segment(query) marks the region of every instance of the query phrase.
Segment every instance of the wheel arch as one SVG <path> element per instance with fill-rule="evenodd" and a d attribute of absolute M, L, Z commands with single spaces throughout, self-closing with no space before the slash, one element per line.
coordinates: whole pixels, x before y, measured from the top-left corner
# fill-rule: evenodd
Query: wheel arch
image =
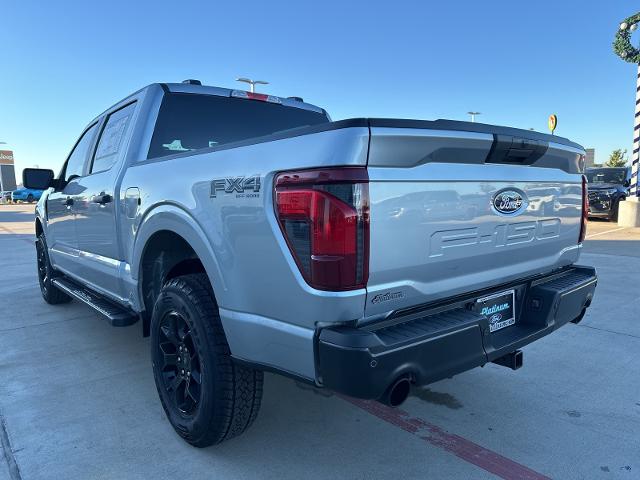
<path fill-rule="evenodd" d="M 226 288 L 215 253 L 203 229 L 189 213 L 174 205 L 163 205 L 155 208 L 145 215 L 136 233 L 131 265 L 131 277 L 137 285 L 138 303 L 142 310 L 146 335 L 153 305 L 161 284 L 170 278 L 187 273 L 205 272 L 210 282 L 218 305 L 223 304 Z"/>

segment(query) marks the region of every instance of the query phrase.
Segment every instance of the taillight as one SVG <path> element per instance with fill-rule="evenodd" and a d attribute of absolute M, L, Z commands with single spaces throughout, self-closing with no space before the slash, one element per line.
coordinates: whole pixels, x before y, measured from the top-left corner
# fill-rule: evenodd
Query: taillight
<path fill-rule="evenodd" d="M 582 209 L 581 226 L 579 240 L 578 244 L 584 241 L 586 235 L 588 220 L 589 202 L 588 198 L 587 179 L 584 174 L 582 177 Z"/>
<path fill-rule="evenodd" d="M 369 243 L 369 217 L 368 174 L 366 168 L 354 167 L 345 167 L 281 173 L 275 178 L 275 205 L 277 218 L 289 248 L 303 276 L 309 285 L 318 289 L 335 291 L 356 289 L 365 287 L 368 279 Z"/>

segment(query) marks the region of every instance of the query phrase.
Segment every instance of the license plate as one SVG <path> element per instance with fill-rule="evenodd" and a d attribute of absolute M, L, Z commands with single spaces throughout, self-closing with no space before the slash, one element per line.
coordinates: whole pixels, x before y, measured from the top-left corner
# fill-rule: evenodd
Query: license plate
<path fill-rule="evenodd" d="M 487 317 L 489 321 L 489 326 L 490 332 L 494 332 L 515 324 L 515 290 L 510 290 L 478 299 L 475 304 L 474 309 L 477 312 Z"/>

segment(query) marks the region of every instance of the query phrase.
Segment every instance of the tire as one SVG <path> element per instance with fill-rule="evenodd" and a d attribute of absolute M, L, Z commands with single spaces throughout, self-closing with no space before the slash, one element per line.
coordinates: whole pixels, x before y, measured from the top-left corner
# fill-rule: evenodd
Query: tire
<path fill-rule="evenodd" d="M 27 197 L 27 202 L 29 203 L 33 203 L 34 199 L 34 196 L 31 194 L 30 193 Z"/>
<path fill-rule="evenodd" d="M 612 221 L 617 221 L 618 220 L 619 208 L 620 201 L 622 201 L 622 199 L 617 199 L 619 200 L 616 200 L 612 208 L 609 218 Z"/>
<path fill-rule="evenodd" d="M 206 447 L 232 438 L 242 433 L 254 422 L 260 407 L 263 388 L 263 372 L 234 364 L 231 358 L 230 351 L 221 323 L 218 310 L 208 278 L 205 274 L 190 274 L 171 279 L 163 286 L 154 306 L 151 322 L 151 352 L 155 383 L 163 407 L 168 419 L 177 433 L 186 441 L 195 447 Z"/>
<path fill-rule="evenodd" d="M 572 320 L 571 319 L 571 323 L 577 324 L 581 322 L 584 317 L 586 313 L 586 308 L 584 308 L 581 312 L 579 316 Z"/>
<path fill-rule="evenodd" d="M 47 248 L 45 236 L 42 232 L 37 238 L 36 243 L 37 262 L 39 283 L 43 299 L 50 304 L 59 304 L 71 302 L 71 297 L 57 288 L 52 284 L 52 280 L 55 275 L 55 271 L 51 265 Z"/>

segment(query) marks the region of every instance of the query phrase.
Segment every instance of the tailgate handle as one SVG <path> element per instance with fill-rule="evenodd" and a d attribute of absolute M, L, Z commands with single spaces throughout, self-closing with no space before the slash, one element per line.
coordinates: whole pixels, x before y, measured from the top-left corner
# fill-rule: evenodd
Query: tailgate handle
<path fill-rule="evenodd" d="M 544 155 L 548 148 L 548 143 L 544 141 L 508 135 L 500 135 L 494 134 L 494 139 L 492 147 L 484 163 L 494 163 L 517 164 L 529 165 L 533 163 Z"/>

